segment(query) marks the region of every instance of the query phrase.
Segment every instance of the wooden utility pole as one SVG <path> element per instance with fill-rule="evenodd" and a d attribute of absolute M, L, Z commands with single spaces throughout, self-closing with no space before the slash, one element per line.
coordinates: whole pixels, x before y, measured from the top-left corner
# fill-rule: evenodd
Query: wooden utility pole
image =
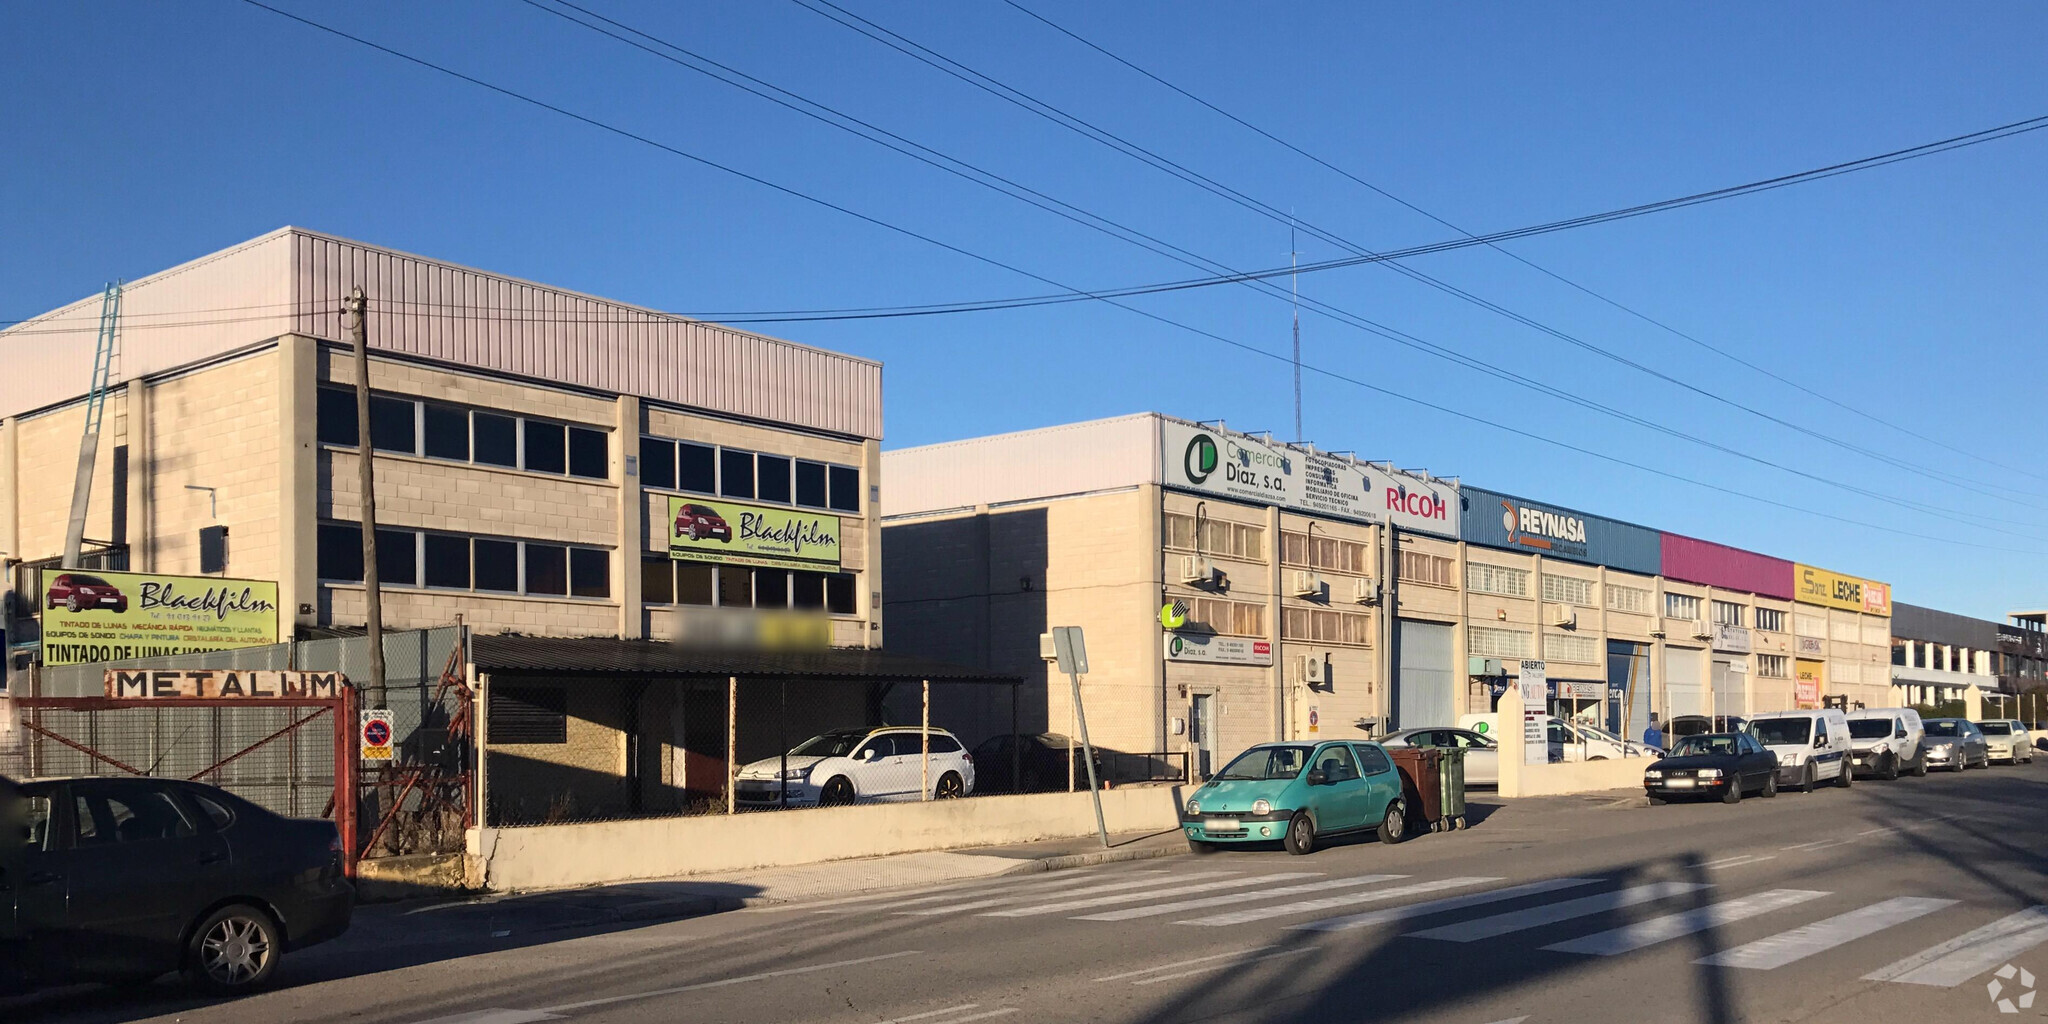
<path fill-rule="evenodd" d="M 360 524 L 363 552 L 363 577 L 366 605 L 366 638 L 371 676 L 364 696 L 369 709 L 387 708 L 385 659 L 382 646 L 381 597 L 376 536 L 376 512 L 374 492 L 374 467 L 366 328 L 367 298 L 360 286 L 352 289 L 343 306 L 344 325 L 351 335 L 355 373 L 360 499 Z"/>

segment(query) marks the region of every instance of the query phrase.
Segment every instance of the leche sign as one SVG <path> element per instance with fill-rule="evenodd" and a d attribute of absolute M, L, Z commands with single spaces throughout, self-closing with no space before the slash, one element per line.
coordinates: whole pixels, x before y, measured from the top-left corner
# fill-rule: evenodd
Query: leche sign
<path fill-rule="evenodd" d="M 348 682 L 340 672 L 260 670 L 189 670 L 107 669 L 104 678 L 105 696 L 111 699 L 274 699 L 329 700 L 340 698 Z"/>
<path fill-rule="evenodd" d="M 393 712 L 387 709 L 366 709 L 361 712 L 359 732 L 360 740 L 360 758 L 365 761 L 390 761 L 394 759 L 394 737 Z"/>

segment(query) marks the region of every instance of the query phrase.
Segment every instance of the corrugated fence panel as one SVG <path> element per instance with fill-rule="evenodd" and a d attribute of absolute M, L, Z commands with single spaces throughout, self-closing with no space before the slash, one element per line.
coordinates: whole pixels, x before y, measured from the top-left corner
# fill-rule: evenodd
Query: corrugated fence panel
<path fill-rule="evenodd" d="M 1665 532 L 1661 542 L 1663 573 L 1669 578 L 1789 600 L 1793 595 L 1794 571 L 1792 562 L 1723 545 Z"/>

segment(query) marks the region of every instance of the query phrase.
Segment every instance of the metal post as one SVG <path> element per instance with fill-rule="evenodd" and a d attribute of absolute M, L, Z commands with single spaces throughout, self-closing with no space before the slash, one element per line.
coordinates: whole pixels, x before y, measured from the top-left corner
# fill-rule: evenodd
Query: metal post
<path fill-rule="evenodd" d="M 1011 747 L 1012 751 L 1011 766 L 1011 790 L 1012 794 L 1024 792 L 1021 777 L 1021 739 L 1019 735 L 1019 684 L 1013 682 L 1011 694 Z"/>
<path fill-rule="evenodd" d="M 929 757 L 930 753 L 930 683 L 928 679 L 922 681 L 921 742 L 921 800 L 928 801 L 932 798 Z"/>
<path fill-rule="evenodd" d="M 368 707 L 379 710 L 387 707 L 385 661 L 382 645 L 381 594 L 376 537 L 376 509 L 374 487 L 374 448 L 372 438 L 366 318 L 367 300 L 363 289 L 359 286 L 352 289 L 343 306 L 344 323 L 352 338 L 358 423 L 358 447 L 361 537 L 363 550 L 363 576 L 366 604 L 366 639 L 369 657 L 370 679 L 365 697 Z"/>
<path fill-rule="evenodd" d="M 1099 836 L 1105 849 L 1110 847 L 1102 807 L 1100 785 L 1095 768 L 1093 751 L 1088 735 L 1085 713 L 1082 709 L 1079 676 L 1078 672 L 1069 674 L 1075 717 L 1078 724 L 1098 829 Z"/>
<path fill-rule="evenodd" d="M 731 815 L 736 813 L 736 777 L 737 773 L 736 740 L 737 676 L 729 676 L 727 731 L 727 751 L 725 777 L 726 801 L 726 814 Z"/>
<path fill-rule="evenodd" d="M 787 678 L 783 677 L 780 684 L 780 708 L 778 724 L 778 742 L 780 750 L 779 802 L 783 809 L 787 807 L 788 752 L 787 737 Z"/>
<path fill-rule="evenodd" d="M 1077 705 L 1070 708 L 1070 724 L 1067 736 L 1067 791 L 1071 793 L 1076 791 L 1076 782 L 1075 737 L 1078 731 L 1075 724 L 1078 709 Z"/>

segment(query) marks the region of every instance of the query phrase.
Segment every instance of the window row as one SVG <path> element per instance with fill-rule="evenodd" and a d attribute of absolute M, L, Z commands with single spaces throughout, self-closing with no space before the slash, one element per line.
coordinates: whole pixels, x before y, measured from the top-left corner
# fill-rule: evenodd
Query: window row
<path fill-rule="evenodd" d="M 1774 632 L 1784 632 L 1786 615 L 1783 610 L 1767 608 L 1756 608 L 1756 628 L 1763 631 Z"/>
<path fill-rule="evenodd" d="M 1530 574 L 1528 570 L 1468 561 L 1467 568 L 1467 587 L 1469 591 L 1515 597 L 1529 597 L 1529 580 Z"/>
<path fill-rule="evenodd" d="M 1282 532 L 1282 561 L 1285 565 L 1324 569 L 1357 575 L 1367 574 L 1370 562 L 1369 549 L 1367 544 L 1337 538 L 1303 533 Z"/>
<path fill-rule="evenodd" d="M 1701 599 L 1697 596 L 1666 592 L 1665 596 L 1663 616 L 1667 618 L 1690 620 L 1699 620 L 1702 606 Z"/>
<path fill-rule="evenodd" d="M 378 577 L 382 586 L 416 587 L 510 594 L 603 599 L 611 597 L 610 552 L 603 549 L 489 537 L 379 527 L 376 532 Z M 329 522 L 318 525 L 316 544 L 317 575 L 325 582 L 361 583 L 364 578 L 363 532 L 359 523 Z"/>
<path fill-rule="evenodd" d="M 1206 519 L 1202 519 L 1198 528 L 1195 516 L 1169 512 L 1164 515 L 1165 546 L 1170 549 L 1214 555 L 1241 561 L 1264 562 L 1263 527 Z"/>
<path fill-rule="evenodd" d="M 1794 613 L 1794 631 L 1797 636 L 1816 638 L 1825 638 L 1827 634 L 1827 620 L 1822 616 L 1800 613 Z"/>
<path fill-rule="evenodd" d="M 856 614 L 856 575 L 849 573 L 831 573 L 725 565 L 678 560 L 650 553 L 642 559 L 642 602 L 648 605 L 688 605 L 736 608 L 791 608 L 845 615 Z"/>
<path fill-rule="evenodd" d="M 1760 677 L 1771 678 L 1791 678 L 1790 659 L 1787 655 L 1759 654 L 1757 658 L 1757 673 Z"/>
<path fill-rule="evenodd" d="M 1548 661 L 1584 664 L 1600 664 L 1601 643 L 1594 637 L 1561 633 L 1545 633 L 1543 637 L 1544 657 Z"/>
<path fill-rule="evenodd" d="M 1611 610 L 1627 613 L 1640 614 L 1651 614 L 1652 608 L 1653 590 L 1609 584 L 1605 587 L 1606 607 Z"/>
<path fill-rule="evenodd" d="M 370 399 L 370 436 L 375 450 L 453 461 L 602 480 L 609 477 L 609 434 L 604 430 L 435 402 L 373 393 Z M 322 386 L 317 395 L 317 435 L 320 443 L 354 448 L 359 442 L 356 396 L 353 390 Z"/>
<path fill-rule="evenodd" d="M 1404 551 L 1400 552 L 1400 579 L 1405 582 L 1435 587 L 1452 588 L 1456 586 L 1455 563 L 1452 558 L 1415 551 Z"/>
<path fill-rule="evenodd" d="M 856 513 L 862 511 L 859 468 L 823 463 L 789 457 L 648 436 L 640 438 L 640 479 L 645 487 Z"/>
<path fill-rule="evenodd" d="M 1718 624 L 1741 628 L 1746 625 L 1745 618 L 1746 606 L 1731 602 L 1715 600 L 1711 602 L 1712 621 Z"/>
<path fill-rule="evenodd" d="M 1592 607 L 1593 581 L 1582 578 L 1547 574 L 1543 575 L 1541 587 L 1542 601 L 1584 607 Z"/>
<path fill-rule="evenodd" d="M 1220 634 L 1254 637 L 1267 636 L 1264 605 L 1207 597 L 1186 598 L 1189 608 L 1188 617 L 1190 625 Z"/>
<path fill-rule="evenodd" d="M 1283 611 L 1282 628 L 1283 639 L 1333 644 L 1369 646 L 1373 643 L 1372 620 L 1368 615 L 1361 613 L 1300 608 L 1288 608 Z"/>
<path fill-rule="evenodd" d="M 1489 627 L 1469 626 L 1467 632 L 1469 654 L 1476 656 L 1509 659 L 1521 659 L 1530 656 L 1531 634 L 1525 631 Z"/>

